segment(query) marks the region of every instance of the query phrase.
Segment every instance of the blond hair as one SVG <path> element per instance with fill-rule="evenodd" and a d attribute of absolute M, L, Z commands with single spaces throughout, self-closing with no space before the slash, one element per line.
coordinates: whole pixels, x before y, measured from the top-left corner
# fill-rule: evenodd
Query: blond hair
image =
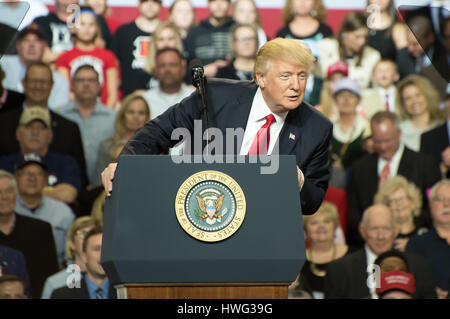
<path fill-rule="evenodd" d="M 402 120 L 406 120 L 411 118 L 410 114 L 407 112 L 406 107 L 404 103 L 402 95 L 405 88 L 409 86 L 415 86 L 424 95 L 427 102 L 427 109 L 430 115 L 430 122 L 437 120 L 443 120 L 443 112 L 439 108 L 440 101 L 440 97 L 438 91 L 434 88 L 432 83 L 426 78 L 419 75 L 413 74 L 407 76 L 399 82 L 397 87 L 398 91 L 397 98 L 397 103 L 399 106 L 399 115 Z"/>
<path fill-rule="evenodd" d="M 375 196 L 374 200 L 375 204 L 381 204 L 389 207 L 389 196 L 395 192 L 399 190 L 404 190 L 406 193 L 408 198 L 411 202 L 411 209 L 414 216 L 419 216 L 421 212 L 422 204 L 422 195 L 420 190 L 413 183 L 409 182 L 405 177 L 401 176 L 395 176 L 386 180 L 381 183 L 378 191 Z"/>
<path fill-rule="evenodd" d="M 114 126 L 115 130 L 115 134 L 111 137 L 114 142 L 117 142 L 123 139 L 126 133 L 125 123 L 125 114 L 129 106 L 133 101 L 137 100 L 141 100 L 145 105 L 146 121 L 150 120 L 150 112 L 148 104 L 144 97 L 136 93 L 134 93 L 129 95 L 123 100 L 115 118 L 115 122 Z"/>
<path fill-rule="evenodd" d="M 305 231 L 306 231 L 308 223 L 312 220 L 311 219 L 317 216 L 322 215 L 328 220 L 331 220 L 333 224 L 335 230 L 339 225 L 339 216 L 338 211 L 336 205 L 335 205 L 330 202 L 324 201 L 321 205 L 317 211 L 317 212 L 312 215 L 304 215 L 302 216 L 303 222 L 303 227 Z"/>
<path fill-rule="evenodd" d="M 253 71 L 253 78 L 256 79 L 256 74 L 264 74 L 270 69 L 270 62 L 275 61 L 282 61 L 297 65 L 302 65 L 306 70 L 310 70 L 315 60 L 311 53 L 310 49 L 301 41 L 294 39 L 287 39 L 279 37 L 265 43 L 259 50 L 256 59 Z"/>
<path fill-rule="evenodd" d="M 75 260 L 75 253 L 71 247 L 69 243 L 74 242 L 75 238 L 76 235 L 79 230 L 90 226 L 100 226 L 100 221 L 90 216 L 84 216 L 78 218 L 72 223 L 67 235 L 65 254 L 66 254 L 66 260 L 71 260 L 71 261 Z"/>
<path fill-rule="evenodd" d="M 156 52 L 157 54 L 156 42 L 161 33 L 166 29 L 170 29 L 174 32 L 176 39 L 176 48 L 183 56 L 184 49 L 182 39 L 177 27 L 171 22 L 161 22 L 152 34 L 151 40 L 149 43 L 149 47 L 147 59 L 146 64 L 144 68 L 149 74 L 152 74 L 154 68 L 156 63 Z"/>
<path fill-rule="evenodd" d="M 323 4 L 322 0 L 314 0 L 314 6 L 311 12 L 311 17 L 312 16 L 322 23 L 326 23 L 325 22 L 327 18 L 327 12 L 325 7 Z M 282 10 L 282 18 L 285 25 L 288 25 L 294 19 L 295 13 L 292 6 L 292 1 L 294 0 L 286 0 L 285 4 Z"/>

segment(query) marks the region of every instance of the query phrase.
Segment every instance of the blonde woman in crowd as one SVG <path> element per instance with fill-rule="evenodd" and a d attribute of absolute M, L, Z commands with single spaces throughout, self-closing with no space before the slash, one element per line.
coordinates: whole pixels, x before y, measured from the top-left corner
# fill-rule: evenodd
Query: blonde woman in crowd
<path fill-rule="evenodd" d="M 422 195 L 419 189 L 412 183 L 402 176 L 395 176 L 386 180 L 380 184 L 379 191 L 375 194 L 375 204 L 382 204 L 390 208 L 394 218 L 394 223 L 398 231 L 398 236 L 394 243 L 394 248 L 403 252 L 410 237 L 417 234 L 421 234 L 425 232 L 427 228 L 421 227 L 423 220 L 421 220 L 422 214 Z"/>
<path fill-rule="evenodd" d="M 440 99 L 439 93 L 428 79 L 419 75 L 409 75 L 399 82 L 398 87 L 397 104 L 399 107 L 399 112 L 401 120 L 400 128 L 402 132 L 401 139 L 407 147 L 415 151 L 419 151 L 421 134 L 436 127 L 444 121 L 444 113 L 439 109 Z"/>
<path fill-rule="evenodd" d="M 306 252 L 307 259 L 298 277 L 298 284 L 305 290 L 311 294 L 315 299 L 323 299 L 324 293 L 324 278 L 327 274 L 326 269 L 327 264 L 350 253 L 349 247 L 344 244 L 339 244 L 335 242 L 335 238 L 336 232 L 339 227 L 339 218 L 336 206 L 328 202 L 323 202 L 318 211 L 313 215 L 303 215 L 303 226 L 306 238 L 310 245 Z"/>
<path fill-rule="evenodd" d="M 120 141 L 126 141 L 133 136 L 138 129 L 144 125 L 144 123 L 150 119 L 150 109 L 145 99 L 140 94 L 131 94 L 122 101 L 121 106 L 116 116 L 114 127 L 115 129 L 115 134 L 100 143 L 94 177 L 93 185 L 97 186 L 101 184 L 101 172 L 110 163 L 111 157 L 111 152 L 113 145 Z"/>

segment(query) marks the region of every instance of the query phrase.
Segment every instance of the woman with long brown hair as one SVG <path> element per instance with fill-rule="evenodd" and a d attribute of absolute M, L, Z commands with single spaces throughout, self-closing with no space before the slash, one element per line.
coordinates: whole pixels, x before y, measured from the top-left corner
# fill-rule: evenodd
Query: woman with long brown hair
<path fill-rule="evenodd" d="M 318 43 L 318 48 L 319 62 L 322 75 L 325 75 L 329 66 L 338 61 L 342 61 L 347 63 L 349 67 L 349 77 L 358 82 L 362 90 L 368 87 L 374 66 L 380 60 L 381 56 L 378 51 L 367 45 L 367 41 L 369 30 L 367 26 L 367 19 L 365 15 L 359 12 L 350 12 L 344 19 L 342 23 L 338 34 L 336 38 L 330 38 L 322 40 Z"/>

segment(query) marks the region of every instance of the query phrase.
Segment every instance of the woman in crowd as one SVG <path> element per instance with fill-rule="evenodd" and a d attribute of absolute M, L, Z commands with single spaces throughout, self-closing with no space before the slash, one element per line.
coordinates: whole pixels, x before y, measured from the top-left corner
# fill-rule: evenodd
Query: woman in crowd
<path fill-rule="evenodd" d="M 155 67 L 156 52 L 164 48 L 177 48 L 182 54 L 184 51 L 183 42 L 176 26 L 169 22 L 161 22 L 152 34 L 152 38 L 149 44 L 149 48 L 146 66 L 145 65 L 145 70 L 152 76 L 154 65 Z M 151 77 L 149 87 L 155 86 L 155 79 Z"/>
<path fill-rule="evenodd" d="M 400 117 L 402 121 L 399 126 L 402 132 L 401 137 L 402 142 L 409 148 L 415 151 L 420 151 L 420 144 L 421 134 L 441 124 L 444 119 L 444 114 L 439 110 L 440 97 L 438 92 L 433 86 L 431 82 L 426 78 L 419 75 L 409 75 L 399 82 L 398 86 L 397 103 L 399 110 Z"/>
<path fill-rule="evenodd" d="M 394 243 L 394 248 L 401 251 L 404 251 L 409 238 L 414 235 L 423 233 L 427 229 L 420 226 L 424 223 L 421 219 L 422 197 L 420 190 L 412 183 L 407 181 L 407 179 L 401 176 L 394 176 L 381 183 L 379 190 L 375 196 L 375 203 L 385 205 L 389 207 L 393 215 L 395 225 L 399 232 L 398 236 Z"/>
<path fill-rule="evenodd" d="M 195 26 L 195 11 L 193 6 L 190 0 L 175 0 L 169 9 L 169 14 L 168 21 L 173 23 L 177 27 L 179 32 L 182 39 L 185 39 L 190 29 Z"/>
<path fill-rule="evenodd" d="M 333 160 L 333 166 L 338 169 L 345 170 L 350 167 L 353 162 L 364 154 L 363 147 L 363 141 L 364 135 L 367 125 L 367 121 L 357 112 L 357 108 L 361 99 L 361 95 L 358 83 L 350 78 L 343 78 L 336 83 L 334 91 L 334 100 L 338 110 L 338 117 L 333 120 L 333 136 L 331 142 L 332 147 L 331 151 Z"/>
<path fill-rule="evenodd" d="M 229 46 L 233 57 L 232 61 L 226 66 L 218 69 L 216 76 L 218 78 L 226 78 L 238 80 L 252 80 L 252 74 L 258 48 L 258 41 L 257 30 L 252 24 L 234 24 L 230 30 L 230 42 Z"/>
<path fill-rule="evenodd" d="M 101 35 L 95 12 L 88 7 L 82 7 L 76 22 L 78 26 L 71 29 L 73 38 L 74 48 L 61 54 L 56 61 L 56 69 L 70 82 L 71 76 L 78 67 L 84 64 L 88 64 L 92 65 L 99 75 L 99 79 L 101 86 L 101 103 L 111 108 L 115 108 L 118 101 L 119 73 L 119 64 L 113 52 L 106 49 L 101 48 L 96 45 L 96 41 Z"/>
<path fill-rule="evenodd" d="M 108 27 L 111 34 L 114 34 L 117 29 L 121 24 L 119 21 L 111 18 L 112 11 L 111 9 L 107 4 L 107 0 L 85 0 L 84 3 L 85 5 L 90 6 L 93 10 L 98 16 L 102 16 L 106 21 Z"/>
<path fill-rule="evenodd" d="M 383 59 L 388 59 L 396 61 L 396 51 L 407 47 L 407 42 L 406 27 L 404 23 L 400 22 L 393 0 L 368 0 L 367 5 L 366 12 L 368 16 L 368 26 L 370 30 L 369 33 L 368 44 L 379 51 Z"/>
<path fill-rule="evenodd" d="M 305 236 L 311 246 L 306 251 L 306 255 L 307 259 L 299 275 L 298 280 L 299 285 L 317 299 L 323 299 L 324 293 L 324 282 L 326 274 L 326 268 L 327 264 L 350 253 L 349 247 L 345 245 L 335 243 L 335 234 L 339 224 L 339 219 L 336 206 L 328 202 L 324 202 L 319 209 L 314 215 L 303 215 L 303 227 L 305 232 Z"/>
<path fill-rule="evenodd" d="M 341 25 L 337 38 L 330 38 L 319 41 L 318 45 L 319 59 L 322 74 L 325 75 L 329 66 L 338 61 L 342 61 L 347 63 L 349 67 L 349 77 L 359 83 L 361 90 L 368 88 L 374 66 L 379 61 L 381 57 L 378 51 L 367 45 L 368 29 L 365 15 L 359 12 L 350 12 L 344 19 Z"/>
<path fill-rule="evenodd" d="M 277 32 L 277 37 L 291 38 L 304 40 L 308 45 L 312 51 L 316 52 L 317 42 L 327 37 L 331 37 L 333 33 L 330 27 L 325 23 L 326 19 L 326 9 L 321 0 L 286 0 L 285 5 L 282 12 L 283 20 L 285 26 Z"/>
<path fill-rule="evenodd" d="M 111 153 L 113 150 L 113 145 L 120 141 L 126 141 L 134 135 L 136 131 L 144 125 L 144 123 L 150 119 L 150 114 L 149 107 L 145 99 L 141 95 L 135 94 L 131 94 L 122 101 L 121 106 L 116 116 L 115 125 L 115 134 L 102 142 L 99 147 L 99 151 L 95 171 L 93 185 L 102 185 L 101 177 L 101 173 L 105 167 L 109 164 L 112 157 Z"/>
<path fill-rule="evenodd" d="M 255 4 L 254 0 L 237 0 L 233 3 L 232 10 L 232 16 L 235 22 L 241 24 L 252 24 L 256 26 L 258 35 L 259 48 L 267 42 L 267 37 L 263 28 L 262 29 L 262 25 L 260 16 L 259 11 Z"/>
<path fill-rule="evenodd" d="M 72 224 L 69 230 L 66 245 L 66 252 L 67 268 L 47 278 L 42 293 L 42 299 L 49 299 L 54 290 L 63 287 L 67 285 L 67 280 L 71 275 L 75 278 L 74 274 L 78 271 L 85 272 L 86 268 L 84 263 L 81 258 L 82 249 L 84 237 L 92 228 L 100 226 L 99 220 L 89 216 L 84 216 L 76 219 Z M 77 283 L 71 282 L 75 285 Z"/>

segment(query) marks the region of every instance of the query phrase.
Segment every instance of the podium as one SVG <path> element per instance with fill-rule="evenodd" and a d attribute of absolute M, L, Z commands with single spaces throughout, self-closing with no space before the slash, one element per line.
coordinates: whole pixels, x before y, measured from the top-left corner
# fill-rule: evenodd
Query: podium
<path fill-rule="evenodd" d="M 295 156 L 289 155 L 278 155 L 278 171 L 274 174 L 261 174 L 261 167 L 269 164 L 249 163 L 249 158 L 245 157 L 247 163 L 238 163 L 235 157 L 233 163 L 175 163 L 170 156 L 158 155 L 122 155 L 119 159 L 111 197 L 106 200 L 101 263 L 111 282 L 117 288 L 118 298 L 181 299 L 256 299 L 287 298 L 287 287 L 294 281 L 305 261 L 305 250 Z M 211 201 L 208 192 L 213 193 L 216 183 L 218 188 L 216 199 L 225 194 L 231 198 Z M 184 206 L 188 212 L 192 208 L 196 215 L 181 217 Z M 238 213 L 244 207 L 245 215 L 238 226 Z M 190 233 L 191 221 L 202 229 Z M 200 222 L 209 218 L 210 225 L 203 227 Z M 215 234 L 211 241 L 204 241 L 200 236 L 206 237 Z M 201 203 L 200 196 L 206 201 L 206 211 Z M 214 201 L 216 210 L 214 218 L 211 206 Z M 226 228 L 222 228 L 228 219 L 232 220 Z M 211 177 L 216 178 L 216 182 L 208 182 Z M 201 181 L 197 186 L 194 181 Z"/>

